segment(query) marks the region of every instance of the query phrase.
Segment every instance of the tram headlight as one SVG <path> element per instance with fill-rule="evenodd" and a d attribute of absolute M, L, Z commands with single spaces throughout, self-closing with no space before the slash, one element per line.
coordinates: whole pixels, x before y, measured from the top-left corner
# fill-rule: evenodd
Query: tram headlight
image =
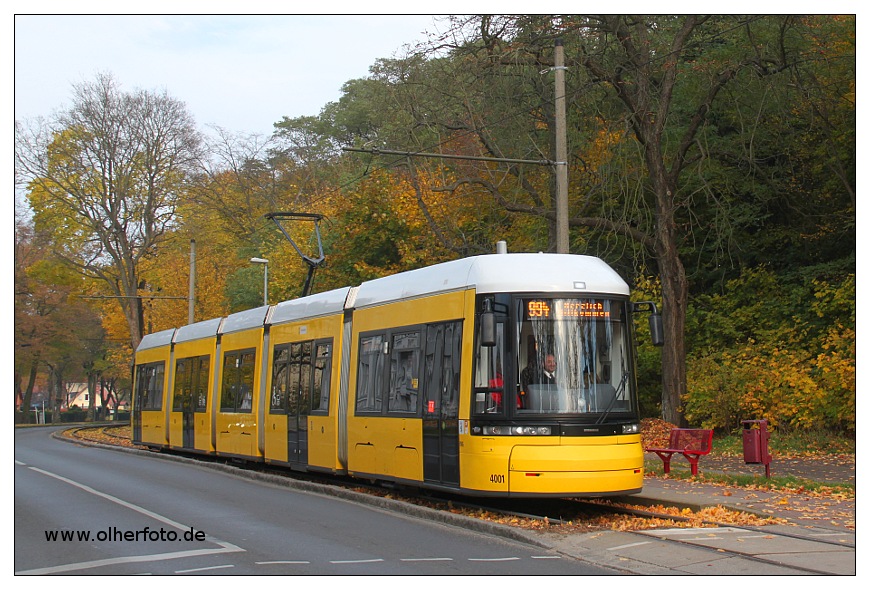
<path fill-rule="evenodd" d="M 638 434 L 640 431 L 640 423 L 632 423 L 628 424 L 622 424 L 622 434 Z"/>
<path fill-rule="evenodd" d="M 474 433 L 482 432 L 484 436 L 548 436 L 553 434 L 553 430 L 551 426 L 517 426 L 502 425 L 498 426 L 489 426 L 475 427 L 473 430 Z"/>

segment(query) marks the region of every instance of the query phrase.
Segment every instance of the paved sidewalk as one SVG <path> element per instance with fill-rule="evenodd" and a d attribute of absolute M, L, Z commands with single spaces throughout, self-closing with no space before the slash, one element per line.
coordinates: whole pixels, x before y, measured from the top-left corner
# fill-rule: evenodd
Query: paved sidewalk
<path fill-rule="evenodd" d="M 787 524 L 767 525 L 761 528 L 721 527 L 714 529 L 675 529 L 629 532 L 609 531 L 571 535 L 542 535 L 559 552 L 635 574 L 668 576 L 683 575 L 727 576 L 793 576 L 803 574 L 819 574 L 855 576 L 865 570 L 856 557 L 856 501 L 829 494 L 775 491 L 705 483 L 659 476 L 646 476 L 642 493 L 621 498 L 629 504 L 673 506 L 695 510 L 717 506 L 786 520 Z M 834 483 L 855 482 L 855 464 L 853 460 L 773 461 L 772 476 L 792 476 L 808 480 Z M 716 472 L 735 474 L 757 474 L 764 480 L 764 467 L 760 465 L 745 465 L 741 458 L 717 457 L 701 457 L 699 473 Z M 688 463 L 681 457 L 672 461 L 672 470 L 689 470 Z"/>
<path fill-rule="evenodd" d="M 722 506 L 766 516 L 774 516 L 786 519 L 794 525 L 856 531 L 856 500 L 843 498 L 837 495 L 808 492 L 773 491 L 746 487 L 730 486 L 661 477 L 647 476 L 644 481 L 644 489 L 640 494 L 626 497 L 626 501 L 648 505 L 658 504 L 691 508 L 695 510 L 705 507 Z M 851 458 L 810 460 L 774 460 L 771 464 L 771 475 L 776 477 L 789 475 L 811 481 L 827 483 L 856 483 L 856 464 Z M 699 473 L 717 473 L 758 475 L 764 481 L 764 465 L 746 465 L 740 457 L 705 457 L 699 461 Z M 676 455 L 672 461 L 672 471 L 689 469 L 689 463 Z M 647 458 L 658 460 L 657 455 L 651 454 Z"/>
<path fill-rule="evenodd" d="M 644 482 L 644 489 L 640 494 L 624 497 L 625 502 L 650 506 L 658 504 L 668 506 L 687 507 L 696 511 L 706 507 L 720 506 L 764 516 L 778 517 L 788 520 L 791 524 L 808 528 L 818 527 L 839 530 L 856 530 L 856 501 L 835 496 L 767 490 L 699 483 L 690 481 L 651 477 L 647 477 Z"/>
<path fill-rule="evenodd" d="M 856 484 L 856 464 L 853 456 L 826 457 L 793 459 L 789 458 L 785 459 L 773 458 L 770 465 L 772 477 L 791 476 L 816 482 Z M 752 475 L 765 476 L 765 466 L 758 464 L 746 464 L 741 456 L 705 455 L 699 459 L 699 473 L 710 472 L 718 472 L 733 475 Z M 689 464 L 682 455 L 676 454 L 671 460 L 672 468 L 689 470 Z M 661 459 L 653 453 L 647 453 L 645 458 L 661 465 Z"/>

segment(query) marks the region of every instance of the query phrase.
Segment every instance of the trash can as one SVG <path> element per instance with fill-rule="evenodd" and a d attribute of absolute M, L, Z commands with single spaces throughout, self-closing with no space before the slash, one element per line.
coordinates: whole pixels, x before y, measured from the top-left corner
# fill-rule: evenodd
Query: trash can
<path fill-rule="evenodd" d="M 744 460 L 746 464 L 764 464 L 766 477 L 770 478 L 770 464 L 771 460 L 768 445 L 770 434 L 767 430 L 768 420 L 747 420 L 742 421 L 743 427 L 743 442 Z"/>

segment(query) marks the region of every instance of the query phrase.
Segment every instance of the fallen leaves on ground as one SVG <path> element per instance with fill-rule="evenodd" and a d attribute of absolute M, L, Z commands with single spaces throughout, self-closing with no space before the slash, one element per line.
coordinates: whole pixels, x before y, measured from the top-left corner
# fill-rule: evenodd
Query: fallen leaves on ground
<path fill-rule="evenodd" d="M 716 527 L 715 523 L 738 526 L 758 526 L 788 523 L 780 518 L 758 516 L 754 514 L 736 511 L 719 506 L 695 512 L 690 510 L 664 506 L 646 507 L 609 503 L 626 509 L 657 513 L 657 516 L 641 516 L 605 511 L 582 509 L 557 521 L 542 520 L 502 514 L 475 508 L 464 508 L 451 505 L 447 509 L 457 514 L 530 530 L 564 533 L 589 532 L 604 530 L 630 531 L 663 528 Z M 839 518 L 847 527 L 855 529 L 854 514 L 848 510 L 838 511 L 838 502 L 852 500 L 847 493 L 837 493 L 830 489 L 808 490 L 800 486 L 793 489 L 780 490 L 785 494 L 774 501 L 780 507 L 809 519 Z M 106 426 L 102 427 L 74 428 L 65 431 L 64 436 L 110 445 L 116 445 L 133 448 L 145 448 L 132 443 L 130 426 Z M 642 424 L 643 446 L 666 445 L 673 424 L 657 419 L 643 419 Z M 746 490 L 756 486 L 748 485 L 740 488 Z M 392 493 L 386 492 L 382 496 L 393 497 Z M 722 495 L 727 496 L 733 494 L 727 490 Z M 821 496 L 828 500 L 819 504 Z M 767 514 L 773 511 L 761 510 Z M 373 493 L 368 488 L 365 493 Z"/>
<path fill-rule="evenodd" d="M 146 448 L 132 443 L 132 432 L 130 426 L 106 426 L 104 427 L 97 427 L 75 428 L 64 431 L 63 435 L 66 437 L 109 445 L 121 446 L 131 448 Z"/>
<path fill-rule="evenodd" d="M 643 448 L 667 448 L 669 443 L 671 430 L 677 428 L 675 425 L 660 419 L 648 418 L 641 419 L 641 436 Z"/>

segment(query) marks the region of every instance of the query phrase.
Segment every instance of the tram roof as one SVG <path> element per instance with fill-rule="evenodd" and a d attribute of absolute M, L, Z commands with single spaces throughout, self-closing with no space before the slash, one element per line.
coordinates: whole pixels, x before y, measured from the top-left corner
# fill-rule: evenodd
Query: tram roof
<path fill-rule="evenodd" d="M 616 271 L 599 258 L 581 255 L 542 253 L 513 253 L 475 256 L 389 276 L 365 282 L 359 288 L 354 307 L 362 308 L 392 301 L 473 288 L 479 293 L 525 292 L 540 293 L 611 294 L 629 295 L 629 287 Z"/>
<path fill-rule="evenodd" d="M 171 343 L 175 332 L 175 328 L 169 329 L 154 333 L 145 335 L 140 342 L 137 351 L 165 346 Z"/>
<path fill-rule="evenodd" d="M 219 333 L 224 334 L 240 331 L 252 328 L 263 328 L 269 308 L 269 306 L 262 306 L 252 309 L 246 310 L 232 314 L 226 317 L 220 326 Z"/>
<path fill-rule="evenodd" d="M 322 316 L 343 312 L 350 287 L 345 287 L 300 298 L 281 302 L 273 307 L 267 320 L 268 324 L 273 325 L 293 321 L 298 319 Z"/>
<path fill-rule="evenodd" d="M 216 336 L 217 332 L 223 318 L 213 318 L 215 319 L 206 320 L 183 326 L 178 328 L 173 342 L 176 343 L 196 340 L 202 338 L 212 337 Z"/>
<path fill-rule="evenodd" d="M 346 308 L 362 308 L 400 300 L 473 288 L 479 293 L 574 293 L 578 295 L 608 294 L 629 295 L 628 285 L 611 267 L 597 257 L 581 255 L 542 253 L 512 253 L 474 256 L 401 273 L 364 282 L 357 288 L 346 287 L 279 303 L 274 306 L 264 306 L 229 315 L 225 318 L 215 318 L 144 336 L 137 350 L 141 350 L 258 327 L 342 312 Z"/>

